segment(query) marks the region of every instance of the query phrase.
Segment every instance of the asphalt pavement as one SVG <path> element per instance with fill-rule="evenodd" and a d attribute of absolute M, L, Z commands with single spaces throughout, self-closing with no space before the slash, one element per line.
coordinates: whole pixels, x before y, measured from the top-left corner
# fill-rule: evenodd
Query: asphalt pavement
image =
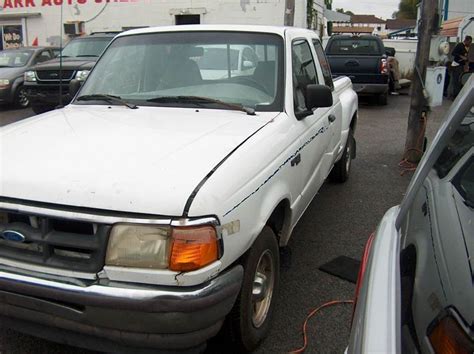
<path fill-rule="evenodd" d="M 352 299 L 355 288 L 353 284 L 323 272 L 317 269 L 323 264 L 341 255 L 359 259 L 368 236 L 374 231 L 380 219 L 388 208 L 400 202 L 413 173 L 402 175 L 398 164 L 403 154 L 410 100 L 408 95 L 390 96 L 388 106 L 377 106 L 366 100 L 360 100 L 359 119 L 355 136 L 357 143 L 357 158 L 353 162 L 350 179 L 344 184 L 325 183 L 296 227 L 288 246 L 282 253 L 282 268 L 279 292 L 275 299 L 276 303 L 272 329 L 269 336 L 256 353 L 284 353 L 299 348 L 303 343 L 301 328 L 306 315 L 313 309 L 329 301 Z M 338 305 L 323 310 L 310 320 L 308 327 L 308 348 L 305 353 L 343 353 L 349 338 L 352 307 L 348 305 Z M 57 344 L 8 330 L 0 330 L 0 354 L 13 354 L 94 353 L 89 351 Z M 429 116 L 427 130 L 428 142 L 433 137 L 451 101 L 446 101 L 442 107 L 436 107 Z M 0 126 L 34 114 L 29 110 L 15 111 L 0 107 Z M 225 337 L 212 340 L 206 353 L 222 353 L 231 351 Z"/>

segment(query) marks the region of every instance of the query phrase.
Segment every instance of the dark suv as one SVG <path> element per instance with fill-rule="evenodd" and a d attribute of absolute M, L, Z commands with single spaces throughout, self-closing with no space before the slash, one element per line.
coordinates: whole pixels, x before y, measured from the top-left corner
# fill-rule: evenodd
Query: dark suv
<path fill-rule="evenodd" d="M 44 63 L 35 66 L 25 73 L 24 81 L 24 86 L 32 108 L 35 113 L 39 114 L 53 109 L 61 103 L 64 105 L 69 103 L 72 98 L 69 94 L 69 82 L 73 79 L 80 81 L 84 81 L 100 55 L 108 44 L 115 36 L 117 32 L 111 33 L 97 33 L 73 39 L 64 47 L 61 53 L 60 58 Z M 60 84 L 62 87 L 62 102 L 60 102 Z M 62 70 L 60 62 L 62 58 Z"/>

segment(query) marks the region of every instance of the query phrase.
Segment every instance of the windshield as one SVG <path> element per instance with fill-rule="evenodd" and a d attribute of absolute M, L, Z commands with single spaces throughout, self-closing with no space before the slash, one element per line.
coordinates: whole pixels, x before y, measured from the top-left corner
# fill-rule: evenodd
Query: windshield
<path fill-rule="evenodd" d="M 346 39 L 340 38 L 342 39 L 334 39 L 330 44 L 327 53 L 331 55 L 336 55 L 340 54 L 345 55 L 377 55 L 375 54 L 383 55 L 383 50 L 379 43 L 376 39 L 344 38 Z"/>
<path fill-rule="evenodd" d="M 112 39 L 112 37 L 108 38 L 96 38 L 92 39 L 88 38 L 81 38 L 75 39 L 68 43 L 61 52 L 61 56 L 66 57 L 98 57 L 103 51 L 107 45 Z"/>
<path fill-rule="evenodd" d="M 207 98 L 261 110 L 281 111 L 282 103 L 283 49 L 282 38 L 276 35 L 268 34 L 233 32 L 174 32 L 147 34 L 119 37 L 111 45 L 96 65 L 80 92 L 80 96 L 84 95 L 105 94 L 112 95 L 139 105 L 160 105 L 184 107 L 195 106 L 214 108 L 210 102 L 183 99 L 191 97 Z M 173 97 L 178 99 L 164 100 L 163 97 Z"/>
<path fill-rule="evenodd" d="M 21 51 L 17 50 L 11 51 L 5 50 L 7 51 L 0 51 L 0 67 L 21 67 L 25 66 L 28 62 L 34 51 L 28 50 L 23 50 Z"/>

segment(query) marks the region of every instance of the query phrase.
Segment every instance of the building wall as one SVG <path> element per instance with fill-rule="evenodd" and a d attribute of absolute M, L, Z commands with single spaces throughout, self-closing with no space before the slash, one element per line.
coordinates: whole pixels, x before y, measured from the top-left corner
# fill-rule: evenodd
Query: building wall
<path fill-rule="evenodd" d="M 470 16 L 474 16 L 474 0 L 441 0 L 442 18 L 445 20 L 462 17 Z"/>
<path fill-rule="evenodd" d="M 0 0 L 0 26 L 7 24 L 22 25 L 24 34 L 23 45 L 30 45 L 37 39 L 38 45 L 53 44 L 58 44 L 61 23 L 72 21 L 85 21 L 85 33 L 101 31 L 116 31 L 128 27 L 141 27 L 175 25 L 175 16 L 190 14 L 200 15 L 200 23 L 205 24 L 241 24 L 284 25 L 285 0 L 111 0 L 107 2 L 103 0 Z M 294 25 L 300 27 L 306 27 L 306 0 L 295 0 L 295 8 Z M 61 6 L 63 10 L 63 20 L 60 19 Z M 18 18 L 12 19 L 12 15 L 17 14 Z M 25 17 L 36 14 L 36 17 Z"/>
<path fill-rule="evenodd" d="M 353 23 L 352 26 L 359 27 L 369 27 L 374 28 L 374 32 L 373 30 L 372 34 L 379 35 L 385 35 L 387 34 L 386 25 L 385 23 L 371 23 L 373 24 L 365 23 Z M 380 27 L 380 31 L 379 29 Z"/>

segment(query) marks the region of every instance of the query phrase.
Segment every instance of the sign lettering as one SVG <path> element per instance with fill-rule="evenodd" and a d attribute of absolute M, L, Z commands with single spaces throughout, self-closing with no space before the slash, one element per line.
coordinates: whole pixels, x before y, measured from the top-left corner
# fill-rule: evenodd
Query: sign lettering
<path fill-rule="evenodd" d="M 59 6 L 63 5 L 76 5 L 74 4 L 84 5 L 89 3 L 92 4 L 116 3 L 136 3 L 140 2 L 149 4 L 150 0 L 0 0 L 0 7 L 3 3 L 3 9 L 29 8 L 40 6 L 39 7 Z"/>

